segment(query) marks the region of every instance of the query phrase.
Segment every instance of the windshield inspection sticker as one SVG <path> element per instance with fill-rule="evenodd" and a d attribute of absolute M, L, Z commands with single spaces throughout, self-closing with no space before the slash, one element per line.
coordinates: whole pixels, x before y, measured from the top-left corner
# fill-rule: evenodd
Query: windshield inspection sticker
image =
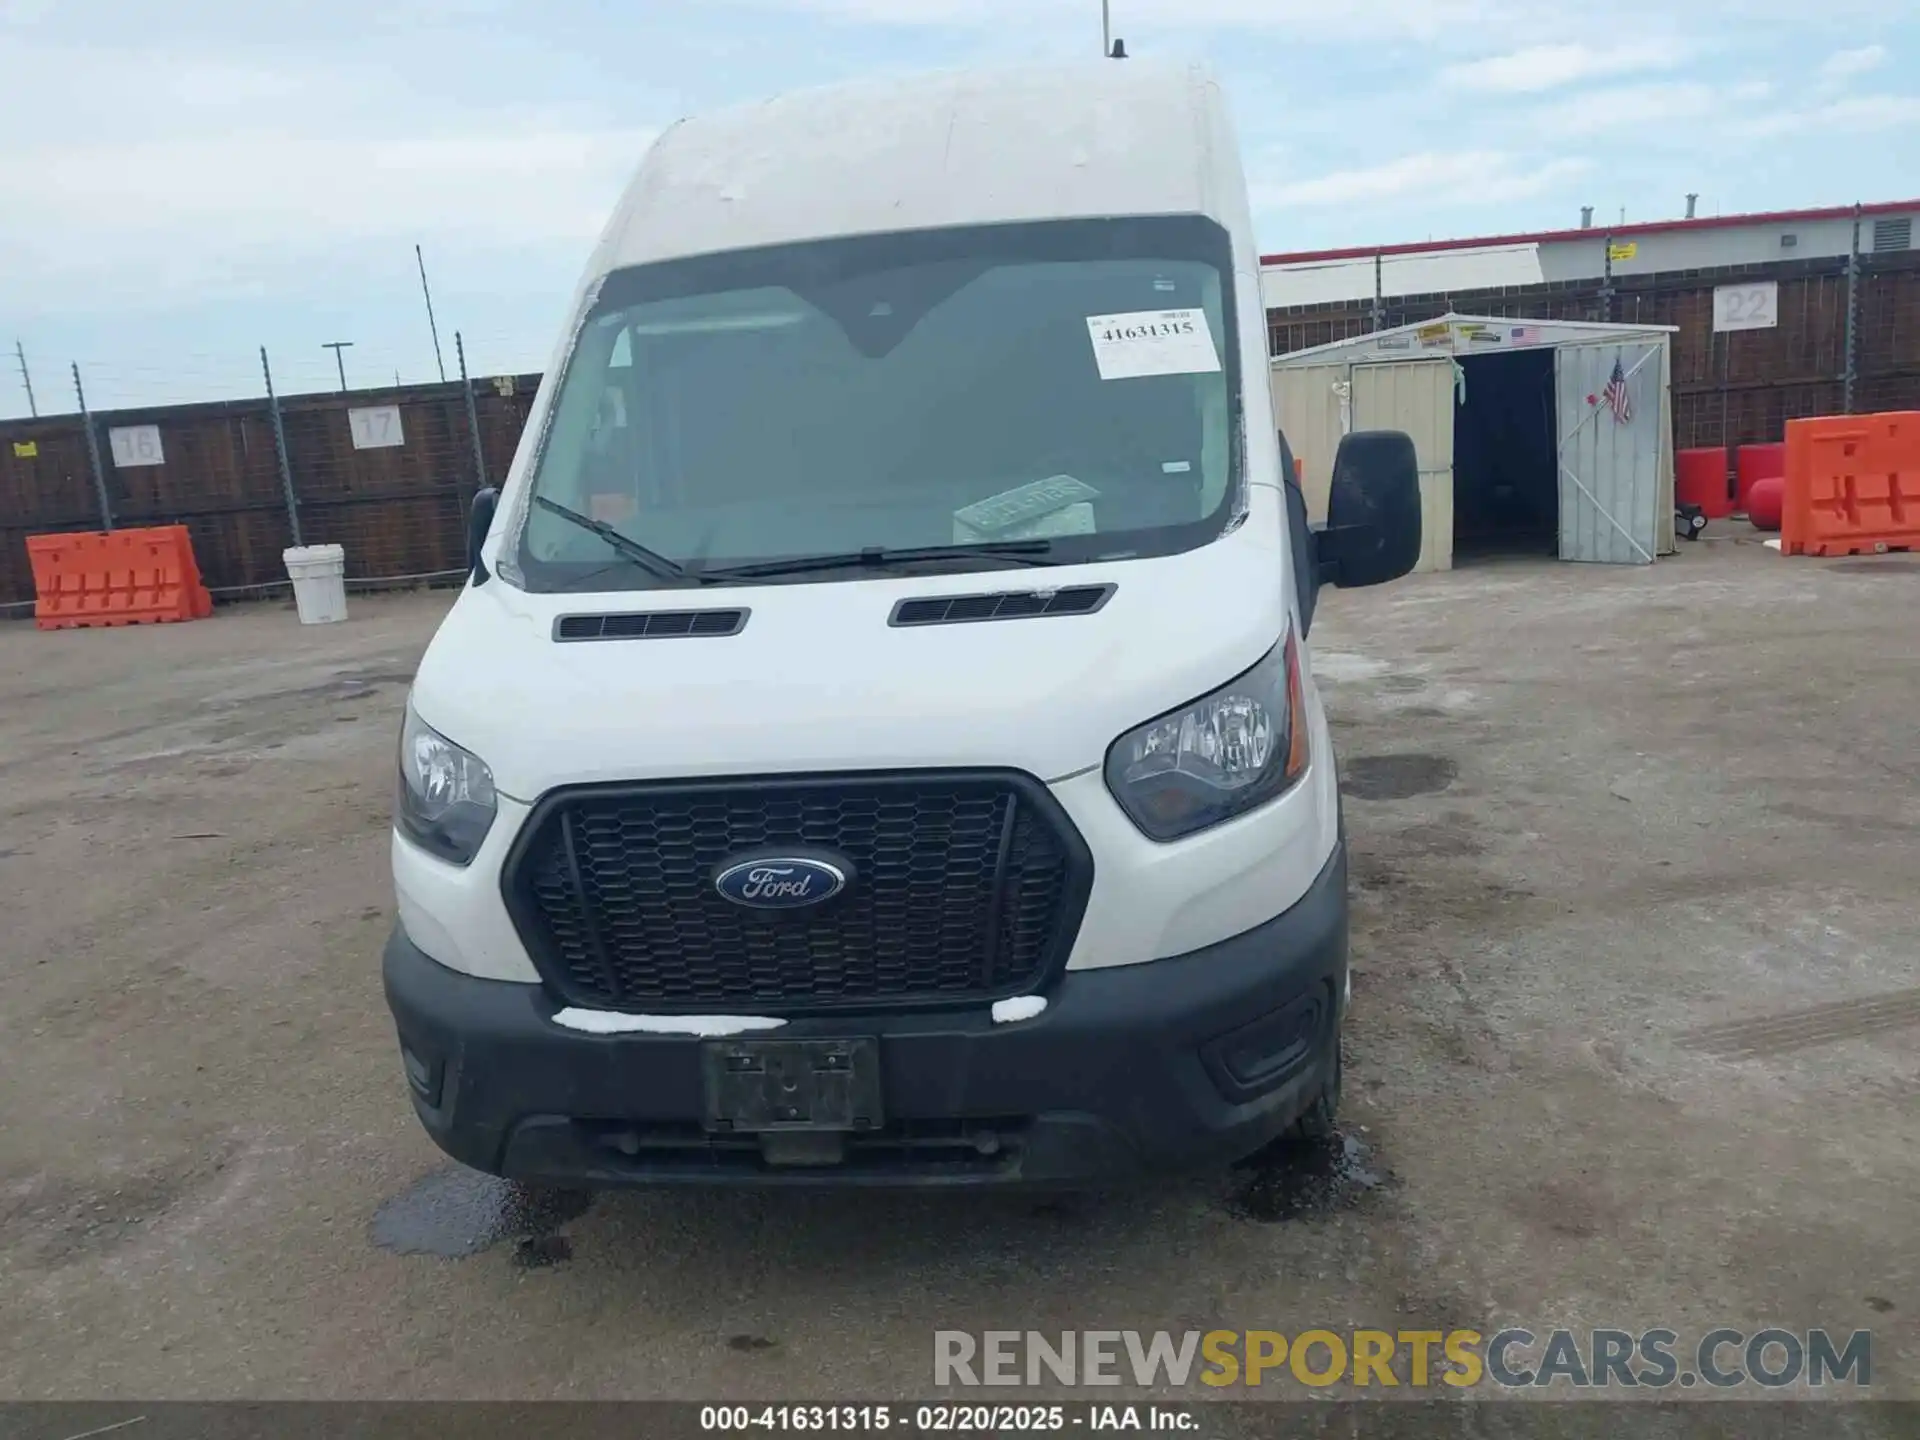
<path fill-rule="evenodd" d="M 1179 374 L 1217 373 L 1222 369 L 1204 310 L 1198 308 L 1091 316 L 1086 319 L 1099 373 L 1103 380 Z"/>

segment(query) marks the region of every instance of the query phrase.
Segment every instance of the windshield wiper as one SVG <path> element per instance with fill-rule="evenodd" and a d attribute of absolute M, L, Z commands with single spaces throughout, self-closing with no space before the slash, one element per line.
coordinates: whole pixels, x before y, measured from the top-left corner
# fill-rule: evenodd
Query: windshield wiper
<path fill-rule="evenodd" d="M 847 568 L 884 568 L 904 564 L 955 559 L 984 558 L 1040 566 L 1056 563 L 1049 558 L 1054 547 L 1047 539 L 904 548 L 871 547 L 853 552 L 799 557 L 692 571 L 698 579 L 738 579 L 779 576 Z"/>
<path fill-rule="evenodd" d="M 660 578 L 677 580 L 696 579 L 684 566 L 632 539 L 608 523 L 581 513 L 543 496 L 533 496 L 535 504 L 598 537 L 624 558 Z"/>

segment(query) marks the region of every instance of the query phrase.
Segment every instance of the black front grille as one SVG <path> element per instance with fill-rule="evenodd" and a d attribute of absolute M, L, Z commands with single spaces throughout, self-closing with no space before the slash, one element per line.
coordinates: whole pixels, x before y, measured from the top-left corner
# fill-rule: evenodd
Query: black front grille
<path fill-rule="evenodd" d="M 1091 888 L 1092 858 L 1065 814 L 1037 780 L 1012 772 L 925 773 L 761 779 L 563 791 L 542 802 L 509 856 L 504 881 L 507 904 L 549 986 L 573 1003 L 640 1012 L 773 1010 L 780 1013 L 977 1001 L 1031 992 L 1063 967 Z M 843 893 L 815 908 L 770 912 L 742 908 L 715 890 L 714 875 L 736 857 L 785 847 L 830 851 L 851 863 L 852 878 Z"/>

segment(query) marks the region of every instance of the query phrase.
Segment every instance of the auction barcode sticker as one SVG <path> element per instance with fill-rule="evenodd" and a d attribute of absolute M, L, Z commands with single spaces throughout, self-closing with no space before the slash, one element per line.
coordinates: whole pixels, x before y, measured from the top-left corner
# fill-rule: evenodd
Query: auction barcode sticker
<path fill-rule="evenodd" d="M 1100 376 L 1104 381 L 1160 375 L 1214 373 L 1222 369 L 1204 309 L 1182 309 L 1174 310 L 1089 316 L 1087 323 Z"/>

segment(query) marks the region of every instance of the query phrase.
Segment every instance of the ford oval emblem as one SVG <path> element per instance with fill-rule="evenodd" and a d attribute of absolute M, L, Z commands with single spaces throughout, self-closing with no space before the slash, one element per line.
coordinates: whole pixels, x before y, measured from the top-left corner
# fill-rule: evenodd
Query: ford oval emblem
<path fill-rule="evenodd" d="M 747 908 L 767 910 L 797 909 L 817 905 L 840 893 L 848 885 L 848 868 L 823 859 L 788 855 L 772 855 L 737 861 L 721 868 L 712 882 L 717 892 L 727 900 Z"/>

